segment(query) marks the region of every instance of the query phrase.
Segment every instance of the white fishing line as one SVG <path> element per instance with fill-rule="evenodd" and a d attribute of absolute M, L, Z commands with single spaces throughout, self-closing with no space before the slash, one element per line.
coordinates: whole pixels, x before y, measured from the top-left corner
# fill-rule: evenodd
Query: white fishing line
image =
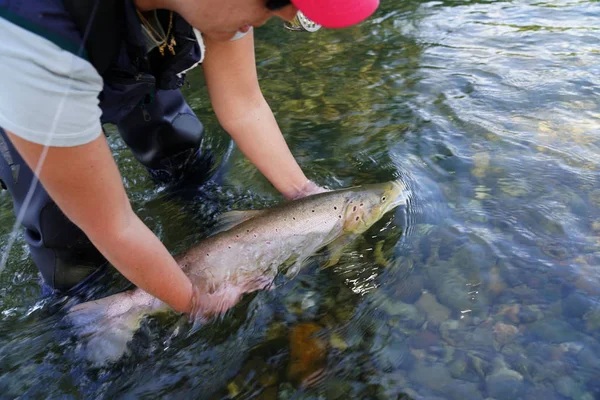
<path fill-rule="evenodd" d="M 76 58 L 82 56 L 84 48 L 84 44 L 89 34 L 91 23 L 94 19 L 98 8 L 99 1 L 97 1 L 92 11 L 91 16 L 80 46 L 76 54 L 72 59 L 71 67 L 68 74 L 70 77 L 66 89 L 62 94 L 58 104 L 57 111 L 51 125 L 50 130 L 41 153 L 34 172 L 34 176 L 23 203 L 18 214 L 10 234 L 5 251 L 4 251 L 0 260 L 0 275 L 6 267 L 9 254 L 16 240 L 18 231 L 23 220 L 27 209 L 31 201 L 34 192 L 39 182 L 38 176 L 42 168 L 48 153 L 51 141 L 56 132 L 59 119 L 62 114 L 66 100 L 71 92 L 72 84 L 75 80 L 72 77 L 75 63 L 79 60 Z"/>

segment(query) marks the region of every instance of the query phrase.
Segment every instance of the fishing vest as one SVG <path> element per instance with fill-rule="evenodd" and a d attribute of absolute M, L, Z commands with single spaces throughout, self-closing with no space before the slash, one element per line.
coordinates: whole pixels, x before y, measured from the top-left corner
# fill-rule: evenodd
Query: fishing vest
<path fill-rule="evenodd" d="M 48 39 L 63 49 L 88 60 L 103 78 L 104 86 L 99 98 L 102 111 L 101 123 L 117 123 L 139 104 L 150 103 L 156 90 L 171 90 L 180 88 L 184 84 L 186 71 L 199 64 L 203 58 L 202 50 L 192 27 L 182 18 L 174 12 L 172 29 L 176 42 L 174 55 L 168 50 L 161 56 L 156 48 L 148 54 L 145 40 L 133 0 L 0 0 L 0 16 L 33 33 Z"/>

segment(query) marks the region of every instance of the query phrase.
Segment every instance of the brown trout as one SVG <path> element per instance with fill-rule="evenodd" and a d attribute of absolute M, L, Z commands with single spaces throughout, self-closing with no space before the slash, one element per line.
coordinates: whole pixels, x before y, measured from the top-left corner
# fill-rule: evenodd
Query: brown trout
<path fill-rule="evenodd" d="M 373 184 L 327 192 L 284 203 L 270 209 L 245 211 L 232 211 L 223 215 L 217 232 L 175 258 L 177 262 L 194 283 L 201 287 L 203 307 L 207 315 L 219 313 L 235 305 L 243 294 L 266 288 L 271 284 L 278 273 L 284 272 L 289 277 L 293 277 L 302 267 L 308 258 L 324 247 L 329 247 L 330 260 L 325 266 L 337 264 L 345 246 L 379 220 L 385 214 L 407 201 L 405 186 L 397 180 L 385 183 Z M 74 306 L 68 313 L 68 318 L 80 335 L 88 339 L 89 359 L 101 362 L 120 358 L 144 316 L 171 310 L 167 305 L 140 289 L 129 291 Z"/>

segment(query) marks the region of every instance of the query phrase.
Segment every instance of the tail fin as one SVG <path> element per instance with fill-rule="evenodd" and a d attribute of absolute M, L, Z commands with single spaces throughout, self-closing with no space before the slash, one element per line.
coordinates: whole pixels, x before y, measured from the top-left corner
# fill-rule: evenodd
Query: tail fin
<path fill-rule="evenodd" d="M 116 361 L 126 353 L 128 344 L 139 327 L 142 319 L 152 308 L 152 303 L 148 301 L 147 297 L 151 296 L 140 290 L 132 290 L 97 300 L 79 304 L 70 309 L 67 315 L 67 320 L 73 325 L 75 332 L 82 341 L 87 359 L 94 364 L 103 364 L 107 362 Z"/>

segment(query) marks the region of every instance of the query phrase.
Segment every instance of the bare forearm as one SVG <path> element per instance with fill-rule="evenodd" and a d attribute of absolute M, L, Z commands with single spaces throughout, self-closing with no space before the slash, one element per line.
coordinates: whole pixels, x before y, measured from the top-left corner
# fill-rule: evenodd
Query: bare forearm
<path fill-rule="evenodd" d="M 262 97 L 258 100 L 252 103 L 252 107 L 248 107 L 246 102 L 247 111 L 243 117 L 228 121 L 226 120 L 221 122 L 223 126 L 233 138 L 243 153 L 275 187 L 281 193 L 289 199 L 307 184 L 307 178 L 295 160 L 285 141 L 269 106 Z"/>
<path fill-rule="evenodd" d="M 113 234 L 98 234 L 88 233 L 89 238 L 115 268 L 137 286 L 168 304 L 177 311 L 184 312 L 189 312 L 192 290 L 191 283 L 165 247 L 149 228 L 145 226 L 139 218 L 132 213 L 128 226 L 120 228 Z"/>
<path fill-rule="evenodd" d="M 262 95 L 258 82 L 254 55 L 253 32 L 249 32 L 247 36 L 235 42 L 218 42 L 208 39 L 204 41 L 207 47 L 207 56 L 203 64 L 206 80 L 214 110 L 222 126 L 232 137 L 246 156 L 285 197 L 292 198 L 307 184 L 307 179 L 292 155 L 285 141 L 269 106 Z"/>
<path fill-rule="evenodd" d="M 40 180 L 51 197 L 70 220 L 82 229 L 102 254 L 126 277 L 139 287 L 168 304 L 176 310 L 186 312 L 189 308 L 191 297 L 191 283 L 159 240 L 142 222 L 133 212 L 122 184 L 120 175 L 105 139 L 102 135 L 90 143 L 74 147 L 50 147 L 40 174 Z M 35 170 L 44 146 L 24 140 L 7 131 L 8 136 L 31 168 Z"/>

